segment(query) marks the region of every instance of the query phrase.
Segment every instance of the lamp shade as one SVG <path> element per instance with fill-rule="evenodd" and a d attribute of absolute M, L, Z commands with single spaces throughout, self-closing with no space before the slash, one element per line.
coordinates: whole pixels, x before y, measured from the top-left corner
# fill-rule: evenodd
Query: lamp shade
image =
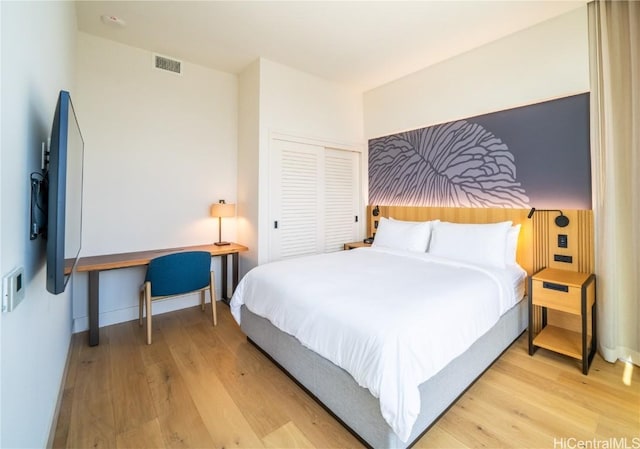
<path fill-rule="evenodd" d="M 211 204 L 210 212 L 211 217 L 233 217 L 236 213 L 235 208 L 235 204 L 229 204 L 222 202 L 218 203 Z"/>

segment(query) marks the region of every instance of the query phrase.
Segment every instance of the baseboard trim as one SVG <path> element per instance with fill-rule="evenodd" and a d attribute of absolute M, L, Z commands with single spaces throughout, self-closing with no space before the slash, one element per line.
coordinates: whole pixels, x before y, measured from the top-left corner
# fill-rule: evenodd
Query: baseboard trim
<path fill-rule="evenodd" d="M 199 294 L 191 294 L 186 296 L 175 298 L 157 301 L 153 303 L 152 311 L 154 316 L 173 311 L 200 305 L 200 298 Z M 138 306 L 134 306 L 105 312 L 99 314 L 99 327 L 102 327 L 138 319 L 139 315 Z M 81 316 L 73 319 L 73 334 L 89 330 L 89 320 L 88 316 Z M 209 302 L 208 294 L 205 302 Z"/>
<path fill-rule="evenodd" d="M 71 350 L 73 343 L 74 334 L 70 334 L 69 344 L 68 345 L 66 361 L 61 380 L 57 397 L 56 404 L 49 432 L 46 448 L 48 449 L 52 449 L 54 441 L 60 412 L 66 383 L 66 379 L 70 365 L 71 355 Z"/>

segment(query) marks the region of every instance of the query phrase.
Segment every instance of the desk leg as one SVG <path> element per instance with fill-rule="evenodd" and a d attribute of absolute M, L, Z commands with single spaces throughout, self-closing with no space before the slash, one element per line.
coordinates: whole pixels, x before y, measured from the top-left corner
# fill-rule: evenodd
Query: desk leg
<path fill-rule="evenodd" d="M 88 306 L 89 322 L 89 346 L 95 346 L 99 344 L 99 324 L 98 320 L 99 310 L 99 271 L 89 271 L 89 302 Z"/>
<path fill-rule="evenodd" d="M 228 292 L 228 259 L 226 254 L 221 255 L 221 263 L 222 269 L 221 276 L 222 280 L 221 285 L 222 295 L 221 299 L 227 304 L 229 303 Z"/>
<path fill-rule="evenodd" d="M 238 254 L 237 252 L 232 254 L 232 296 L 238 284 L 239 261 L 239 252 Z"/>

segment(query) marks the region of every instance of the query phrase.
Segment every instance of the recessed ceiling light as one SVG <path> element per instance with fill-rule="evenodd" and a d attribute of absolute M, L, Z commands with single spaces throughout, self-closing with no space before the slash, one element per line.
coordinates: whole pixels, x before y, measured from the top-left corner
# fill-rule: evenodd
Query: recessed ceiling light
<path fill-rule="evenodd" d="M 102 22 L 107 25 L 122 28 L 126 26 L 126 22 L 122 19 L 116 16 L 112 15 L 102 15 L 101 18 Z"/>

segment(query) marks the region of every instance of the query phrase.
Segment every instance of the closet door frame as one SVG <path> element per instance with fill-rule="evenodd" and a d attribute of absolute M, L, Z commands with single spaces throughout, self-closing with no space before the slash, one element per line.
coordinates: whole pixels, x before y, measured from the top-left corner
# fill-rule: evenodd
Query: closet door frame
<path fill-rule="evenodd" d="M 279 132 L 271 132 L 269 139 L 269 151 L 268 160 L 270 165 L 268 170 L 270 178 L 268 183 L 269 191 L 265 192 L 268 203 L 266 218 L 268 232 L 266 236 L 267 246 L 268 261 L 276 260 L 274 257 L 274 249 L 272 243 L 274 228 L 274 222 L 280 219 L 276 216 L 281 212 L 273 208 L 278 205 L 273 204 L 274 194 L 273 190 L 277 181 L 273 179 L 276 174 L 275 171 L 280 169 L 274 166 L 274 145 L 277 145 L 276 141 L 285 141 L 293 143 L 309 145 L 330 149 L 354 152 L 358 154 L 359 164 L 359 185 L 357 202 L 358 218 L 357 234 L 358 236 L 356 240 L 363 239 L 366 231 L 366 224 L 365 205 L 367 200 L 368 184 L 368 161 L 366 155 L 366 146 L 362 143 L 348 143 L 302 136 Z M 319 218 L 323 220 L 324 216 Z"/>

